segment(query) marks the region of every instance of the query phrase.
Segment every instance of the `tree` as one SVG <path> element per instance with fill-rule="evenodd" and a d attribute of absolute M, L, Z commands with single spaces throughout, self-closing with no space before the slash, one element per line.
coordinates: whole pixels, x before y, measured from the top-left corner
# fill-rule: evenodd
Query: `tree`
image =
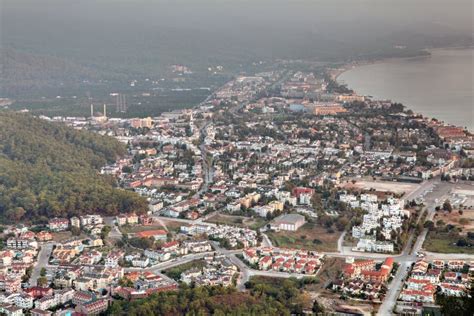
<path fill-rule="evenodd" d="M 111 230 L 111 227 L 108 225 L 106 225 L 102 228 L 101 233 L 101 237 L 104 241 L 107 238 Z"/>
<path fill-rule="evenodd" d="M 450 199 L 446 199 L 443 204 L 443 210 L 445 211 L 452 212 L 452 208 L 453 209 L 451 204 L 449 200 Z"/>
<path fill-rule="evenodd" d="M 81 232 L 80 228 L 76 227 L 77 226 L 72 226 L 70 229 L 71 232 L 73 236 L 78 236 L 82 233 Z"/>
<path fill-rule="evenodd" d="M 45 277 L 47 273 L 47 271 L 45 267 L 42 267 L 40 271 L 40 275 L 41 277 Z"/>
<path fill-rule="evenodd" d="M 325 310 L 323 306 L 321 304 L 320 305 L 316 299 L 313 304 L 312 310 L 316 315 L 320 314 L 324 314 Z"/>
<path fill-rule="evenodd" d="M 434 223 L 432 222 L 434 221 L 428 220 L 426 222 L 425 220 L 424 227 L 425 228 L 426 228 L 430 231 L 432 231 L 435 227 Z"/>
<path fill-rule="evenodd" d="M 38 278 L 37 283 L 38 286 L 43 287 L 47 286 L 48 282 L 48 279 L 44 276 L 40 276 L 42 277 Z"/>

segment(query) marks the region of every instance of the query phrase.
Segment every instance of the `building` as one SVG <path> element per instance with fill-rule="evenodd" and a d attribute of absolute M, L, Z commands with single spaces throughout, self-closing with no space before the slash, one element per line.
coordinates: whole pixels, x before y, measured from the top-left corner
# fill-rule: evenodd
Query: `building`
<path fill-rule="evenodd" d="M 98 315 L 103 312 L 107 310 L 108 306 L 108 300 L 106 299 L 99 299 L 94 301 L 77 305 L 76 307 L 76 311 L 83 314 L 88 315 Z"/>
<path fill-rule="evenodd" d="M 166 241 L 167 237 L 167 232 L 164 230 L 147 230 L 149 231 L 144 231 L 136 233 L 135 236 L 139 238 L 149 238 L 151 237 L 155 239 L 155 240 L 159 240 Z"/>
<path fill-rule="evenodd" d="M 52 218 L 48 223 L 48 228 L 52 231 L 63 231 L 68 229 L 69 225 L 69 221 L 65 218 Z"/>
<path fill-rule="evenodd" d="M 298 229 L 306 223 L 305 217 L 299 214 L 283 214 L 274 219 L 270 225 L 271 229 L 279 231 L 279 230 L 294 231 L 298 230 Z"/>
<path fill-rule="evenodd" d="M 72 217 L 71 219 L 70 217 L 70 222 L 72 227 L 75 227 L 80 228 L 81 223 L 79 218 L 77 217 Z"/>

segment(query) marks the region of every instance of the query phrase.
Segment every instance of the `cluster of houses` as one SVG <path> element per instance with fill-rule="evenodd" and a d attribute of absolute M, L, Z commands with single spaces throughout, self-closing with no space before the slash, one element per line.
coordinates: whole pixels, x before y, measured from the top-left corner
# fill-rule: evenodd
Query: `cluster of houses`
<path fill-rule="evenodd" d="M 243 251 L 243 259 L 251 265 L 254 266 L 260 270 L 266 270 L 312 275 L 316 274 L 321 266 L 325 255 L 316 252 L 296 249 L 287 249 L 270 247 L 272 248 L 248 248 Z"/>
<path fill-rule="evenodd" d="M 50 316 L 54 314 L 50 309 L 56 309 L 54 315 L 70 315 L 74 314 L 81 315 L 97 315 L 106 311 L 110 301 L 108 297 L 103 297 L 98 294 L 88 291 L 75 290 L 70 288 L 58 289 L 54 290 L 48 287 L 32 287 L 24 290 L 23 293 L 17 293 L 9 295 L 0 295 L 0 313 L 10 316 L 20 316 L 24 315 L 23 310 L 28 311 L 26 315 L 39 316 Z"/>
<path fill-rule="evenodd" d="M 134 300 L 144 298 L 155 293 L 166 291 L 178 290 L 178 284 L 172 280 L 163 277 L 152 272 L 138 272 L 129 272 L 124 275 L 124 279 L 128 281 L 128 284 L 120 285 L 121 284 L 112 287 L 111 292 L 112 296 L 121 298 L 127 300 Z"/>
<path fill-rule="evenodd" d="M 358 243 L 353 250 L 357 251 L 390 253 L 394 251 L 394 236 L 396 236 L 401 228 L 404 220 L 409 217 L 410 212 L 404 209 L 404 201 L 392 197 L 388 197 L 385 203 L 379 203 L 377 195 L 373 194 L 362 194 L 358 197 L 351 194 L 344 194 L 339 197 L 340 201 L 345 203 L 354 208 L 360 208 L 366 212 L 363 216 L 362 223 L 352 227 L 352 237 L 358 239 Z M 377 240 L 377 231 L 379 231 L 384 240 Z"/>
<path fill-rule="evenodd" d="M 342 278 L 333 281 L 332 285 L 332 289 L 350 297 L 360 298 L 372 300 L 381 299 L 386 289 L 386 283 L 388 282 L 391 275 L 394 264 L 393 258 L 388 257 L 378 266 L 374 260 L 358 260 L 356 261 L 352 258 L 346 258 L 346 264 L 343 269 Z"/>
<path fill-rule="evenodd" d="M 193 283 L 198 286 L 207 285 L 216 285 L 229 286 L 233 285 L 234 280 L 239 274 L 238 267 L 231 262 L 225 255 L 219 254 L 212 254 L 204 257 L 205 264 L 202 268 L 194 267 L 186 271 L 182 272 L 180 278 L 182 282 L 189 284 Z"/>
<path fill-rule="evenodd" d="M 400 292 L 399 300 L 407 302 L 415 302 L 431 304 L 435 303 L 435 295 L 438 294 L 449 296 L 454 296 L 459 297 L 467 294 L 470 288 L 472 279 L 469 275 L 474 271 L 474 263 L 466 262 L 462 260 L 451 260 L 447 261 L 441 260 L 434 260 L 430 262 L 421 259 L 414 263 L 409 276 L 404 285 L 404 289 Z"/>
<path fill-rule="evenodd" d="M 209 241 L 205 240 L 204 241 L 192 240 L 185 240 L 183 241 L 172 241 L 162 244 L 159 250 L 146 249 L 143 253 L 131 254 L 125 257 L 125 261 L 131 262 L 132 266 L 137 267 L 144 267 L 169 260 L 172 258 L 193 253 L 212 252 L 212 247 Z"/>
<path fill-rule="evenodd" d="M 90 215 L 85 215 L 77 217 L 75 216 L 70 218 L 69 220 L 65 218 L 54 218 L 49 220 L 48 225 L 49 229 L 54 232 L 58 232 L 67 230 L 71 227 L 81 228 L 85 231 L 91 232 L 95 231 L 99 233 L 105 225 L 102 216 L 95 214 L 88 214 Z"/>

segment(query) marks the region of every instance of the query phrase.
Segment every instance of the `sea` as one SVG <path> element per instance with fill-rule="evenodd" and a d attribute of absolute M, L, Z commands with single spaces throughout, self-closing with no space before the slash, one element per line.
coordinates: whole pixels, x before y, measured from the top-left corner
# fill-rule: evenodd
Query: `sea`
<path fill-rule="evenodd" d="M 434 118 L 458 126 L 465 127 L 470 131 L 474 133 L 474 48 L 466 49 L 436 49 L 431 51 L 431 56 L 410 58 L 392 59 L 365 65 L 357 66 L 339 75 L 336 81 L 346 84 L 358 94 L 371 96 L 377 99 L 387 99 L 404 104 L 407 108 L 428 117 Z"/>

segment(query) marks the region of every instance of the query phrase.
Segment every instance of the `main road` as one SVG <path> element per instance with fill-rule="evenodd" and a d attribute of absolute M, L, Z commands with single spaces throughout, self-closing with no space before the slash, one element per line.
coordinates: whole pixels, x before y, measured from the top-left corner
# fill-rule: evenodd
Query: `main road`
<path fill-rule="evenodd" d="M 422 249 L 423 244 L 428 233 L 428 229 L 425 228 L 418 236 L 412 248 L 411 247 L 414 236 L 412 233 L 401 255 L 395 257 L 400 264 L 399 268 L 389 287 L 387 294 L 383 302 L 377 314 L 383 316 L 392 314 L 398 297 L 403 285 L 403 281 L 407 276 L 411 264 L 417 260 L 417 255 Z M 440 203 L 449 197 L 454 185 L 446 182 L 440 182 L 439 179 L 433 179 L 425 182 L 414 191 L 406 196 L 405 200 L 410 200 L 415 199 L 421 196 L 424 197 L 427 214 L 426 220 L 431 220 L 434 218 L 435 208 Z M 454 259 L 474 259 L 474 255 L 456 254 L 448 254 L 426 253 L 426 257 L 432 259 L 436 258 L 445 260 Z"/>

